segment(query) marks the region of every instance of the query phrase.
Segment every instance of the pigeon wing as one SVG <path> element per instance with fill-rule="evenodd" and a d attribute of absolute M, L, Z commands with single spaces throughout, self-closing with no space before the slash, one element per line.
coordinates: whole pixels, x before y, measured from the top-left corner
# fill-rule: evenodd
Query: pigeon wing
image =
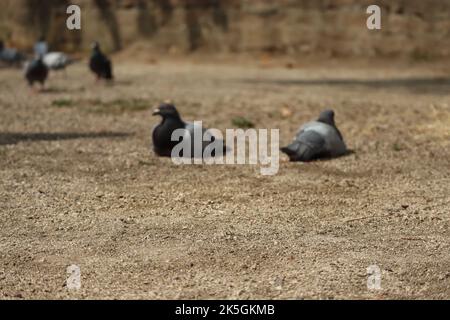
<path fill-rule="evenodd" d="M 301 161 L 308 162 L 327 155 L 328 151 L 326 147 L 326 142 L 324 138 L 318 133 L 312 130 L 306 130 L 299 133 L 293 143 L 292 143 L 286 147 L 281 149 L 282 152 L 286 153 L 289 157 L 291 161 Z"/>
<path fill-rule="evenodd" d="M 302 127 L 300 131 L 297 135 L 297 140 L 305 133 L 309 131 L 315 132 L 323 138 L 325 142 L 325 147 L 327 150 L 328 156 L 334 157 L 342 155 L 346 153 L 347 149 L 345 143 L 342 138 L 342 136 L 336 127 L 320 122 L 315 121 L 306 124 Z"/>

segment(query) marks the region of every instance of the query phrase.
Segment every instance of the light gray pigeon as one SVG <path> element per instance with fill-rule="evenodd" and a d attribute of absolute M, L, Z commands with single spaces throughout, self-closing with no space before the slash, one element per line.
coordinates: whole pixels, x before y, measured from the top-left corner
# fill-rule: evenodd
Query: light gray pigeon
<path fill-rule="evenodd" d="M 286 147 L 280 149 L 281 151 L 288 155 L 291 161 L 299 161 L 306 162 L 315 160 L 321 158 L 331 158 L 340 156 L 348 153 L 347 148 L 342 136 L 335 124 L 333 110 L 325 110 L 320 115 L 319 119 L 316 121 L 309 122 L 300 127 L 300 128 L 292 143 Z"/>
<path fill-rule="evenodd" d="M 43 61 L 46 66 L 51 70 L 55 71 L 60 70 L 64 70 L 72 61 L 67 55 L 61 52 L 49 52 L 43 56 Z"/>
<path fill-rule="evenodd" d="M 2 40 L 0 40 L 0 61 L 1 61 L 11 66 L 15 65 L 18 66 L 25 60 L 25 56 L 18 51 L 18 50 L 11 48 L 6 48 Z"/>
<path fill-rule="evenodd" d="M 220 145 L 220 151 L 224 152 L 220 154 L 211 153 L 212 156 L 220 156 L 225 154 L 227 149 L 224 142 L 215 138 L 207 129 L 192 123 L 187 123 L 183 121 L 174 105 L 170 103 L 162 103 L 152 114 L 162 116 L 162 122 L 154 127 L 152 132 L 153 148 L 157 155 L 163 157 L 172 157 L 172 149 L 182 141 L 172 141 L 172 135 L 175 130 L 180 129 L 184 129 L 185 131 L 182 139 L 190 139 L 191 149 L 190 156 L 183 154 L 178 154 L 177 156 L 194 158 L 203 157 L 203 153 L 207 147 L 213 148 L 212 143 L 217 146 Z M 202 150 L 195 150 L 195 145 L 199 145 Z M 197 144 L 193 141 L 199 138 L 201 142 Z M 201 137 L 195 136 L 200 133 Z M 202 138 L 206 135 L 206 139 Z"/>
<path fill-rule="evenodd" d="M 46 41 L 44 36 L 41 36 L 34 46 L 34 50 L 35 56 L 45 56 L 48 52 L 48 45 Z"/>

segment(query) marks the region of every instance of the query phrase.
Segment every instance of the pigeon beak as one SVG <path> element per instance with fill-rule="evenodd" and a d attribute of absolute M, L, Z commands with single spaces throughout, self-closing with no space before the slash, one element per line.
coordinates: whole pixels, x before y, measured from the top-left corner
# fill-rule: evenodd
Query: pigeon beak
<path fill-rule="evenodd" d="M 160 109 L 158 108 L 154 110 L 152 115 L 154 116 L 162 114 L 160 112 Z"/>

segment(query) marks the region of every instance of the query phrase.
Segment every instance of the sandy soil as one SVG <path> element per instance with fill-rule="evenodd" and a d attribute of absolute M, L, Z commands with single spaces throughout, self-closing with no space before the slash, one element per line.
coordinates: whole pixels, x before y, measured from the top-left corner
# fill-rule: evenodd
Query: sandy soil
<path fill-rule="evenodd" d="M 121 64 L 116 67 L 118 81 L 114 86 L 96 85 L 83 64 L 72 66 L 66 79 L 62 74 L 52 75 L 47 93 L 30 95 L 18 70 L 0 70 L 0 298 L 101 298 L 136 299 L 199 298 L 277 298 L 450 299 L 450 110 L 450 70 L 438 65 L 380 65 L 349 68 L 338 64 L 317 66 L 277 67 L 185 64 L 165 62 L 153 65 Z M 231 118 L 241 116 L 253 121 L 257 128 L 280 128 L 281 144 L 288 143 L 301 123 L 315 118 L 323 108 L 332 107 L 336 112 L 336 121 L 354 154 L 338 159 L 305 164 L 287 162 L 283 157 L 277 176 L 261 176 L 256 166 L 176 166 L 168 159 L 157 158 L 151 151 L 150 130 L 159 119 L 151 117 L 152 106 L 167 98 L 173 99 L 186 120 L 203 120 L 206 125 L 220 129 L 233 128 Z M 74 264 L 81 268 L 82 287 L 78 292 L 66 289 L 66 267 Z M 381 290 L 368 291 L 366 267 L 377 264 L 382 271 Z"/>

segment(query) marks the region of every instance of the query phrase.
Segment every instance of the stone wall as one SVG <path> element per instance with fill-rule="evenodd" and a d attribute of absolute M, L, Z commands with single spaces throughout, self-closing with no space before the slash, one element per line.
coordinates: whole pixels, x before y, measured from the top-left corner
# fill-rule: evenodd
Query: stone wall
<path fill-rule="evenodd" d="M 184 53 L 199 51 L 214 53 L 220 52 L 233 54 L 238 53 L 268 52 L 293 56 L 319 55 L 345 57 L 405 56 L 421 59 L 450 56 L 450 0 L 213 0 L 2 0 L 2 9 L 0 13 L 0 36 L 16 46 L 29 48 L 38 34 L 45 34 L 54 48 L 72 51 L 86 49 L 92 40 L 99 39 L 110 50 L 119 50 L 138 41 L 145 41 L 153 51 L 160 53 L 175 52 Z M 79 5 L 82 9 L 82 32 L 68 31 L 65 27 L 66 9 L 68 2 Z M 366 8 L 371 4 L 378 4 L 382 9 L 382 31 L 371 31 L 366 28 Z"/>

